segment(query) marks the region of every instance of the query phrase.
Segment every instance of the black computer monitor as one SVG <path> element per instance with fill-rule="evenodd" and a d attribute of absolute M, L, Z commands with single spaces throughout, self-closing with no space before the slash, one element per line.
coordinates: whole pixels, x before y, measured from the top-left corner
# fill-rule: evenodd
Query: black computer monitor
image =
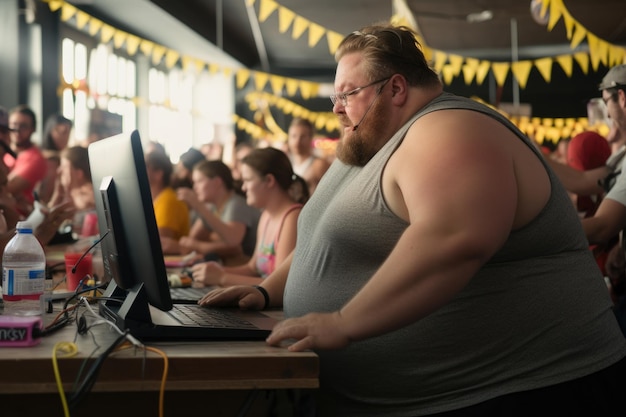
<path fill-rule="evenodd" d="M 129 134 L 121 134 L 100 140 L 89 145 L 88 150 L 98 218 L 105 278 L 111 280 L 104 297 L 114 299 L 101 304 L 101 312 L 117 322 L 120 327 L 127 327 L 124 321 L 142 322 L 150 323 L 148 303 L 164 312 L 170 310 L 172 305 L 163 254 L 155 218 L 151 194 L 140 136 L 136 130 Z"/>

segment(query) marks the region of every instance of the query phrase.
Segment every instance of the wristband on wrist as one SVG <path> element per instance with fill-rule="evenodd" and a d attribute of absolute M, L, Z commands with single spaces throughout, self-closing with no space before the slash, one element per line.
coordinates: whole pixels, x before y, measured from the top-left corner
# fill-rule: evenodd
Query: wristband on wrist
<path fill-rule="evenodd" d="M 264 305 L 262 309 L 263 310 L 269 307 L 270 302 L 270 298 L 268 293 L 266 289 L 264 287 L 257 285 L 252 286 L 255 288 L 263 295 L 264 299 Z"/>

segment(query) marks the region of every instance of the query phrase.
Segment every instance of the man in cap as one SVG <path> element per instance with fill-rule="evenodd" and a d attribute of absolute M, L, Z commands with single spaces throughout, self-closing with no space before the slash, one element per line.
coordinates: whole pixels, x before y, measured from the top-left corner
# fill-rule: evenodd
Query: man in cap
<path fill-rule="evenodd" d="M 182 187 L 192 188 L 191 174 L 194 166 L 199 162 L 205 159 L 204 154 L 197 149 L 192 147 L 180 156 L 179 162 L 175 165 L 172 181 L 172 188 L 176 189 Z"/>

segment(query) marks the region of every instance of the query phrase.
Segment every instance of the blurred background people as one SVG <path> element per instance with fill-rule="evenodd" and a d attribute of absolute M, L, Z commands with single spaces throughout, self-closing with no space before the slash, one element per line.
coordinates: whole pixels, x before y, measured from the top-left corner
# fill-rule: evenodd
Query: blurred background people
<path fill-rule="evenodd" d="M 173 168 L 170 157 L 161 151 L 152 151 L 147 154 L 145 158 L 146 162 L 147 174 L 151 192 L 156 222 L 162 242 L 163 251 L 167 254 L 166 245 L 163 241 L 163 237 L 178 241 L 181 237 L 189 235 L 190 224 L 188 207 L 186 203 L 178 199 L 176 192 L 170 185 Z M 175 253 L 178 251 L 171 251 Z"/>
<path fill-rule="evenodd" d="M 32 136 L 36 129 L 36 116 L 32 109 L 24 105 L 13 108 L 9 115 L 9 124 L 12 149 L 17 155 L 16 159 L 5 156 L 5 161 L 10 169 L 8 180 L 8 189 L 16 198 L 18 210 L 22 215 L 27 215 L 32 211 L 34 199 L 33 192 L 41 180 L 45 177 L 47 170 L 47 165 L 39 147 L 32 142 Z"/>
<path fill-rule="evenodd" d="M 249 154 L 255 147 L 251 143 L 247 142 L 244 142 L 237 144 L 234 150 L 234 157 L 232 162 L 231 171 L 233 179 L 235 186 L 235 190 L 242 193 L 241 188 L 242 184 L 241 167 L 243 158 Z"/>
<path fill-rule="evenodd" d="M 49 203 L 50 207 L 55 207 L 64 203 L 69 203 L 72 208 L 76 211 L 70 225 L 72 232 L 79 236 L 91 236 L 97 234 L 97 220 L 95 208 L 95 199 L 87 148 L 80 146 L 73 146 L 63 150 L 61 153 L 60 165 L 58 171 L 59 180 L 57 181 L 53 195 Z"/>
<path fill-rule="evenodd" d="M 249 261 L 243 265 L 228 267 L 213 261 L 196 264 L 191 269 L 194 281 L 207 285 L 227 286 L 232 285 L 255 285 L 272 272 L 291 252 L 295 246 L 296 240 L 297 220 L 303 205 L 306 201 L 307 193 L 302 201 L 293 200 L 290 190 L 295 184 L 306 189 L 306 184 L 302 178 L 294 174 L 290 161 L 283 151 L 270 147 L 251 150 L 241 161 L 241 171 L 246 201 L 248 205 L 262 210 L 256 234 L 257 239 L 255 252 Z"/>
<path fill-rule="evenodd" d="M 216 160 L 212 161 L 203 160 L 195 165 L 192 172 L 193 189 L 187 188 L 179 188 L 177 192 L 178 198 L 184 201 L 197 213 L 198 217 L 193 224 L 189 236 L 183 237 L 177 242 L 173 241 L 166 242 L 169 253 L 189 253 L 194 251 L 210 259 L 219 260 L 227 264 L 240 264 L 248 261 L 255 251 L 256 235 L 260 214 L 259 210 L 248 205 L 243 197 L 235 191 L 231 172 L 229 167 L 221 161 Z"/>
<path fill-rule="evenodd" d="M 47 204 L 50 200 L 54 191 L 55 184 L 58 179 L 58 170 L 60 163 L 60 152 L 67 148 L 69 144 L 70 136 L 73 125 L 72 121 L 59 114 L 53 114 L 48 117 L 44 126 L 44 132 L 41 149 L 47 163 L 47 173 L 40 183 L 37 188 L 38 195 L 40 200 L 43 204 Z"/>
<path fill-rule="evenodd" d="M 203 153 L 194 148 L 189 148 L 186 152 L 181 155 L 178 162 L 174 168 L 172 182 L 171 184 L 172 188 L 176 189 L 180 187 L 184 187 L 191 188 L 193 184 L 191 177 L 193 168 L 197 163 L 206 159 Z"/>
<path fill-rule="evenodd" d="M 314 154 L 313 140 L 314 136 L 314 126 L 309 120 L 302 118 L 294 118 L 291 123 L 288 130 L 288 144 L 289 154 L 292 164 L 295 173 L 306 180 L 310 193 L 312 194 L 320 180 L 329 167 L 328 161 Z"/>

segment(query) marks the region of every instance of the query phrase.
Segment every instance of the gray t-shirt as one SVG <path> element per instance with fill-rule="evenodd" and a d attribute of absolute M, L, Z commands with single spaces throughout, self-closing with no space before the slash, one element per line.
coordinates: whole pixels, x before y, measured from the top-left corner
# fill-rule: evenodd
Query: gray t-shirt
<path fill-rule="evenodd" d="M 242 251 L 248 256 L 253 256 L 255 249 L 258 223 L 260 218 L 260 211 L 256 208 L 248 205 L 244 197 L 234 192 L 230 199 L 226 202 L 222 211 L 219 217 L 224 222 L 238 222 L 246 225 L 246 232 L 242 244 Z M 210 229 L 210 226 L 203 220 L 204 226 Z"/>
<path fill-rule="evenodd" d="M 544 209 L 532 223 L 511 233 L 507 242 L 478 272 L 466 287 L 447 304 L 427 317 L 394 332 L 354 343 L 339 351 L 320 351 L 320 383 L 319 398 L 320 416 L 415 416 L 446 411 L 472 405 L 504 394 L 548 386 L 590 374 L 614 363 L 626 354 L 626 342 L 615 320 L 606 286 L 590 251 L 576 212 L 567 194 L 552 171 L 547 167 L 553 191 Z M 468 109 L 488 114 L 508 126 L 543 160 L 532 144 L 505 119 L 495 112 L 473 101 L 444 93 L 418 113 L 363 167 L 352 167 L 335 160 L 299 216 L 297 243 L 284 294 L 284 309 L 286 317 L 296 317 L 311 312 L 337 311 L 366 283 L 393 249 L 408 224 L 391 212 L 383 197 L 380 182 L 384 166 L 402 141 L 409 126 L 419 117 L 429 112 L 450 108 Z"/>

